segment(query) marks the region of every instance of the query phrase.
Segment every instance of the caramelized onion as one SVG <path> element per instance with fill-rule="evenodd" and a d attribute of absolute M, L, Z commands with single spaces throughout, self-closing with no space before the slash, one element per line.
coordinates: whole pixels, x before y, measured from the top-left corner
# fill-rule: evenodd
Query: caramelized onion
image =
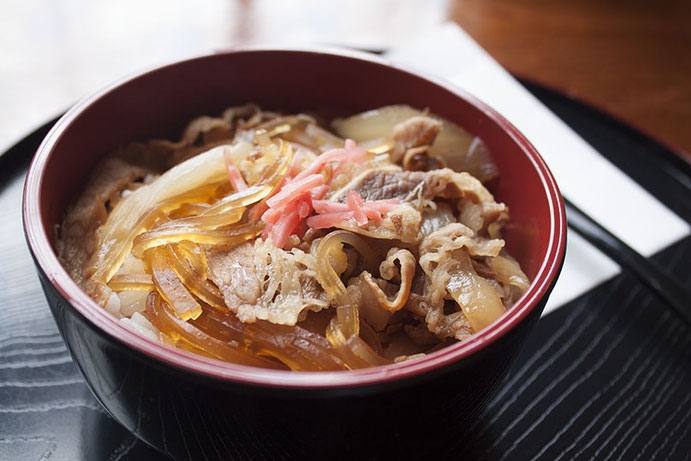
<path fill-rule="evenodd" d="M 347 335 L 343 333 L 349 329 L 344 327 L 340 320 L 350 321 L 353 316 L 357 317 L 357 309 L 351 306 L 342 306 L 337 308 L 337 315 L 332 319 L 327 328 L 326 335 L 327 339 L 349 369 L 355 369 L 388 364 L 391 362 L 378 354 L 361 338 L 356 334 Z"/>
<path fill-rule="evenodd" d="M 282 368 L 278 363 L 255 355 L 247 351 L 236 342 L 231 341 L 225 342 L 211 336 L 193 325 L 178 318 L 168 305 L 164 302 L 158 294 L 152 292 L 147 299 L 147 306 L 146 311 L 147 317 L 158 330 L 178 342 L 178 346 L 189 350 L 190 347 L 204 351 L 208 355 L 223 360 L 244 365 L 268 368 Z"/>
<path fill-rule="evenodd" d="M 326 336 L 329 342 L 337 352 L 348 367 L 352 369 L 385 364 L 389 362 L 378 354 L 360 337 L 360 323 L 358 309 L 352 303 L 344 285 L 332 264 L 334 260 L 348 261 L 342 248 L 344 243 L 348 243 L 357 249 L 367 261 L 372 259 L 373 253 L 367 244 L 361 237 L 346 231 L 334 231 L 322 239 L 317 248 L 317 273 L 320 283 L 329 296 L 333 298 L 338 306 L 336 314 L 327 327 Z"/>
<path fill-rule="evenodd" d="M 380 340 L 376 332 L 367 322 L 361 321 L 360 324 L 360 336 L 366 343 L 370 347 L 379 355 L 383 355 L 383 348 Z"/>
<path fill-rule="evenodd" d="M 176 245 L 176 249 L 181 252 L 194 270 L 197 273 L 204 279 L 208 278 L 208 264 L 205 253 L 202 250 L 198 245 L 192 242 L 187 242 L 183 241 Z"/>
<path fill-rule="evenodd" d="M 202 213 L 195 216 L 184 217 L 168 221 L 162 224 L 155 229 L 160 230 L 165 230 L 185 228 L 192 228 L 200 230 L 200 231 L 214 229 L 225 226 L 229 226 L 238 222 L 242 217 L 245 210 L 244 206 L 237 206 L 222 213 L 212 214 L 206 213 Z"/>
<path fill-rule="evenodd" d="M 369 286 L 381 307 L 391 312 L 395 312 L 399 310 L 404 306 L 408 299 L 412 285 L 413 278 L 415 273 L 416 263 L 415 258 L 409 250 L 394 247 L 390 249 L 385 260 L 380 264 L 380 273 L 385 280 L 391 280 L 398 276 L 401 281 L 398 293 L 392 300 L 384 293 L 369 272 L 364 272 L 360 275 Z M 399 271 L 394 264 L 397 260 L 401 268 Z"/>
<path fill-rule="evenodd" d="M 487 258 L 486 262 L 493 272 L 494 277 L 501 283 L 505 285 L 510 285 L 516 287 L 519 292 L 519 296 L 529 288 L 530 283 L 528 278 L 522 270 L 517 262 L 512 258 L 499 255 L 492 258 Z"/>
<path fill-rule="evenodd" d="M 449 269 L 450 277 L 446 287 L 449 293 L 461 308 L 472 328 L 476 333 L 492 323 L 505 313 L 505 308 L 497 292 L 490 283 L 475 272 L 466 253 L 464 256 L 459 256 L 454 260 L 449 260 L 455 267 Z"/>
<path fill-rule="evenodd" d="M 107 283 L 117 271 L 131 249 L 132 242 L 136 235 L 151 227 L 164 216 L 168 212 L 188 203 L 195 203 L 203 200 L 207 200 L 209 196 L 209 188 L 204 188 L 168 199 L 162 202 L 142 215 L 131 230 L 122 239 L 112 245 L 112 254 L 106 256 L 106 260 L 103 266 L 95 266 L 93 261 L 100 257 L 100 252 L 95 254 L 89 265 L 96 270 L 91 277 L 99 283 Z M 98 235 L 102 238 L 104 232 L 100 231 Z"/>
<path fill-rule="evenodd" d="M 334 260 L 347 260 L 343 251 L 343 242 L 339 239 L 339 235 L 334 232 L 328 235 L 321 240 L 317 248 L 317 274 L 319 282 L 330 298 L 335 300 L 340 305 L 345 305 L 350 304 L 345 287 L 333 265 Z"/>
<path fill-rule="evenodd" d="M 360 325 L 359 314 L 357 307 L 352 305 L 348 305 L 344 306 L 338 306 L 335 318 L 338 322 L 340 330 L 346 338 L 356 335 L 359 335 L 359 329 Z"/>
<path fill-rule="evenodd" d="M 213 337 L 226 341 L 235 341 L 243 345 L 249 350 L 256 354 L 270 356 L 284 363 L 292 369 L 299 371 L 315 371 L 342 370 L 346 368 L 339 356 L 335 354 L 329 343 L 324 337 L 297 326 L 276 325 L 266 321 L 258 321 L 252 324 L 246 324 L 242 322 L 233 314 L 220 312 L 204 308 L 204 313 L 192 323 Z"/>
<path fill-rule="evenodd" d="M 149 251 L 145 256 L 148 261 L 151 268 L 153 282 L 158 292 L 175 311 L 178 317 L 183 320 L 187 320 L 191 318 L 197 318 L 202 313 L 201 306 L 182 283 L 173 269 L 169 266 L 165 253 L 163 249 L 156 248 Z"/>
<path fill-rule="evenodd" d="M 367 363 L 367 366 L 378 366 L 390 364 L 392 362 L 377 353 L 359 336 L 350 336 L 346 342 L 346 347 L 352 351 L 358 357 Z"/>
<path fill-rule="evenodd" d="M 185 287 L 193 294 L 216 309 L 227 310 L 224 299 L 217 287 L 206 280 L 206 275 L 196 267 L 192 259 L 187 257 L 187 253 L 180 249 L 178 245 L 169 245 L 162 247 L 166 262 L 177 275 Z"/>
<path fill-rule="evenodd" d="M 350 304 L 346 293 L 346 289 L 343 283 L 334 269 L 334 263 L 344 270 L 347 263 L 347 258 L 343 250 L 343 244 L 347 244 L 356 249 L 363 258 L 370 270 L 375 270 L 378 264 L 377 263 L 375 254 L 365 240 L 349 231 L 338 230 L 330 233 L 321 240 L 317 249 L 317 272 L 320 283 L 327 292 L 331 298 L 337 300 L 341 299 L 340 305 Z"/>
<path fill-rule="evenodd" d="M 205 203 L 187 203 L 182 205 L 177 209 L 170 213 L 169 217 L 174 220 L 181 218 L 195 216 L 200 214 L 210 207 L 210 205 Z"/>
<path fill-rule="evenodd" d="M 146 274 L 116 274 L 111 280 L 108 285 L 113 291 L 119 291 L 140 290 L 149 291 L 154 289 L 154 284 L 150 275 Z"/>
<path fill-rule="evenodd" d="M 190 159 L 170 169 L 151 184 L 141 187 L 118 203 L 100 230 L 98 246 L 99 250 L 92 259 L 90 266 L 94 268 L 93 279 L 101 283 L 107 283 L 117 270 L 131 248 L 137 235 L 148 229 L 164 214 L 178 208 L 184 204 L 192 204 L 205 201 L 210 198 L 209 187 L 217 188 L 219 182 L 225 175 L 225 164 L 223 160 L 224 149 L 240 149 L 235 146 L 220 146 Z M 276 152 L 274 156 L 275 160 L 264 172 L 256 186 L 240 193 L 233 194 L 210 207 L 205 211 L 205 215 L 225 215 L 221 217 L 206 218 L 216 226 L 233 219 L 229 211 L 234 210 L 236 214 L 244 212 L 244 206 L 258 201 L 269 195 L 281 180 L 287 169 L 292 156 L 292 149 L 287 142 L 279 141 L 279 146 L 269 143 Z M 195 238 L 181 238 L 180 227 L 170 233 L 179 237 L 156 241 L 168 243 L 172 241 L 191 240 L 200 243 L 224 243 L 224 236 L 208 235 Z M 141 247 L 137 249 L 138 254 L 151 246 Z M 180 218 L 194 221 L 198 218 Z"/>
<path fill-rule="evenodd" d="M 97 250 L 89 264 L 95 270 L 91 278 L 101 283 L 107 283 L 116 272 L 129 251 L 136 235 L 150 227 L 160 214 L 170 211 L 185 203 L 193 203 L 201 201 L 196 196 L 192 201 L 184 194 L 211 183 L 216 183 L 225 178 L 225 165 L 223 161 L 223 147 L 218 147 L 194 157 L 170 169 L 150 184 L 141 187 L 117 203 L 110 215 L 99 231 L 97 246 Z M 177 201 L 167 202 L 174 197 L 178 197 Z"/>
<path fill-rule="evenodd" d="M 287 143 L 279 140 L 280 144 L 279 151 L 275 159 L 264 171 L 257 182 L 244 191 L 237 192 L 221 200 L 208 209 L 203 212 L 204 216 L 226 213 L 240 207 L 244 207 L 260 201 L 268 196 L 272 193 L 282 180 L 289 166 L 292 159 L 292 147 Z"/>
<path fill-rule="evenodd" d="M 156 229 L 137 236 L 134 241 L 132 252 L 135 256 L 141 256 L 145 250 L 165 244 L 186 241 L 202 244 L 209 244 L 235 246 L 253 238 L 260 234 L 263 229 L 263 223 L 260 221 L 241 225 L 208 230 L 198 230 L 194 228 L 188 228 Z"/>

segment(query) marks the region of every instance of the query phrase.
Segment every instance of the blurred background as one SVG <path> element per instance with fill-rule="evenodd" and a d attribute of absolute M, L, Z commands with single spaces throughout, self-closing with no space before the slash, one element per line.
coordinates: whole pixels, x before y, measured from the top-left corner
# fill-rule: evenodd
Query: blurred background
<path fill-rule="evenodd" d="M 173 0 L 0 0 L 0 152 L 42 123 L 65 110 L 78 99 L 120 77 L 166 61 L 241 44 L 262 43 L 322 43 L 385 51 L 419 32 L 450 19 L 461 26 L 507 69 L 518 75 L 558 89 L 591 102 L 686 152 L 691 151 L 691 10 L 691 1 L 597 0 L 352 0 L 321 1 L 317 0 L 206 0 L 198 2 Z"/>

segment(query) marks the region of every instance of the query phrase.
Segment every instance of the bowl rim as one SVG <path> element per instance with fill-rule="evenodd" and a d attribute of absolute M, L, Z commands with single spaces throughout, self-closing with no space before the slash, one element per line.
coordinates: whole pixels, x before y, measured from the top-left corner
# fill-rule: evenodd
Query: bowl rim
<path fill-rule="evenodd" d="M 373 385 L 412 378 L 439 369 L 473 355 L 506 335 L 538 307 L 542 298 L 549 294 L 563 263 L 566 244 L 566 218 L 563 201 L 555 180 L 548 167 L 533 145 L 507 120 L 488 105 L 447 81 L 387 60 L 369 53 L 325 46 L 286 46 L 255 45 L 233 47 L 153 66 L 129 76 L 119 79 L 79 101 L 60 118 L 42 142 L 32 160 L 25 182 L 22 206 L 24 229 L 27 242 L 37 267 L 68 304 L 103 334 L 151 358 L 185 371 L 221 380 L 262 387 L 305 389 L 341 389 Z M 41 220 L 42 185 L 45 168 L 56 144 L 75 119 L 104 96 L 123 85 L 154 72 L 184 63 L 238 53 L 276 52 L 329 55 L 385 66 L 421 78 L 454 94 L 474 106 L 506 132 L 522 149 L 538 174 L 549 203 L 550 215 L 549 241 L 546 258 L 542 262 L 528 290 L 505 314 L 492 324 L 467 340 L 446 347 L 419 359 L 394 364 L 344 372 L 301 372 L 262 369 L 215 360 L 174 348 L 140 335 L 126 326 L 91 299 L 71 278 L 61 264 Z"/>

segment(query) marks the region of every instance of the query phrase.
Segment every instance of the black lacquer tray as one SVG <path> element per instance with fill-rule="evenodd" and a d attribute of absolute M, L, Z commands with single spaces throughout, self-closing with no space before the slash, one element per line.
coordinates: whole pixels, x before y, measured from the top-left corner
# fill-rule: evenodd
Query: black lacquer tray
<path fill-rule="evenodd" d="M 691 328 L 679 322 L 655 296 L 630 275 L 622 273 L 540 320 L 498 394 L 472 427 L 449 427 L 449 452 L 459 459 L 511 460 L 526 459 L 691 459 Z M 114 422 L 88 391 L 61 340 L 39 286 L 21 228 L 21 195 L 24 177 L 33 154 L 54 120 L 30 134 L 0 157 L 0 460 L 152 460 L 164 458 Z M 523 84 L 600 152 L 686 221 L 691 221 L 691 167 L 669 149 L 631 127 L 591 107 L 524 80 Z M 691 240 L 690 236 L 652 257 L 686 286 L 691 289 Z M 245 459 L 264 459 L 261 452 L 246 453 Z"/>

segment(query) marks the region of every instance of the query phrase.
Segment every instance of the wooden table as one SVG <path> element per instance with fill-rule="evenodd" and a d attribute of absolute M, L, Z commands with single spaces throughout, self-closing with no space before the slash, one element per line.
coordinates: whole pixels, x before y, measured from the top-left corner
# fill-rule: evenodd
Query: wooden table
<path fill-rule="evenodd" d="M 618 1 L 578 0 L 551 1 L 547 0 L 455 0 L 450 3 L 449 16 L 460 25 L 507 69 L 529 79 L 561 89 L 569 94 L 590 102 L 620 117 L 681 150 L 686 159 L 691 161 L 691 50 L 691 2 L 674 0 L 655 2 L 643 0 Z"/>

